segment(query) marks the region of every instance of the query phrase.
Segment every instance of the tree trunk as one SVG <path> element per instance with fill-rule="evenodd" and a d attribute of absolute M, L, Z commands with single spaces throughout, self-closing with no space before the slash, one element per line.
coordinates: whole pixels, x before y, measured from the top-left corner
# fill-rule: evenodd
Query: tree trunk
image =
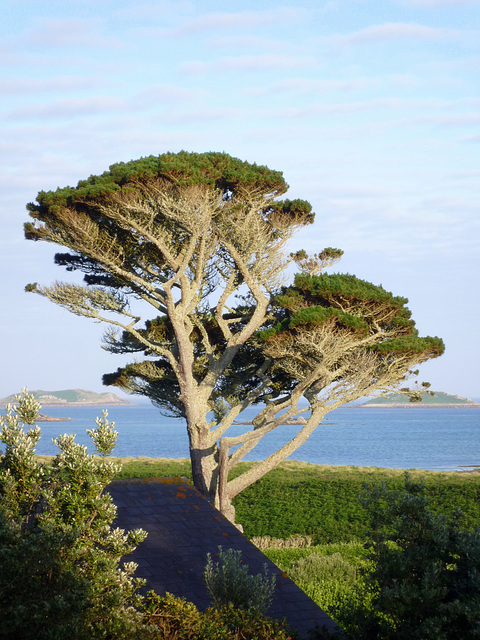
<path fill-rule="evenodd" d="M 192 469 L 193 483 L 196 489 L 213 504 L 218 508 L 218 450 L 215 442 L 212 443 L 207 423 L 198 424 L 198 422 L 193 425 L 187 424 L 189 439 L 191 465 Z"/>

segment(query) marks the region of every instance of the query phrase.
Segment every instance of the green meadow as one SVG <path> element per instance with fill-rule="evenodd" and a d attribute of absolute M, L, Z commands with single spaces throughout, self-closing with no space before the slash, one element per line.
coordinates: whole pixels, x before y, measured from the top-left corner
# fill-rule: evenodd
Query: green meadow
<path fill-rule="evenodd" d="M 404 471 L 371 467 L 339 467 L 316 465 L 288 460 L 235 497 L 236 519 L 242 525 L 248 538 L 264 537 L 287 539 L 295 535 L 310 536 L 314 545 L 365 540 L 369 525 L 368 515 L 358 497 L 368 484 L 383 483 L 392 488 L 399 488 L 403 485 Z M 458 508 L 463 512 L 463 525 L 470 529 L 480 524 L 480 472 L 438 472 L 418 470 L 410 470 L 412 479 L 422 479 L 426 487 L 426 491 L 432 511 L 437 514 L 448 514 Z M 141 458 L 124 458 L 120 477 L 127 478 L 181 476 L 191 479 L 190 463 L 188 459 L 177 460 Z M 244 463 L 238 468 L 239 473 L 253 463 Z"/>

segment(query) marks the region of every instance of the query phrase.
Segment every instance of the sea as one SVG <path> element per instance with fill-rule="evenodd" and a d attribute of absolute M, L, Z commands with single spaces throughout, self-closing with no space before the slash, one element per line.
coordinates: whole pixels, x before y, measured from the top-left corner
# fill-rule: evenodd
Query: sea
<path fill-rule="evenodd" d="M 346 465 L 406 469 L 420 469 L 442 471 L 467 471 L 480 467 L 480 408 L 377 408 L 343 407 L 328 414 L 307 441 L 289 459 L 316 464 L 340 466 Z M 114 422 L 119 435 L 113 455 L 121 457 L 187 458 L 189 453 L 185 422 L 180 419 L 165 417 L 154 405 L 142 404 L 108 407 L 108 419 Z M 39 422 L 42 436 L 36 450 L 40 455 L 54 455 L 58 450 L 52 440 L 64 433 L 76 433 L 76 442 L 86 446 L 89 452 L 95 452 L 86 430 L 95 427 L 95 418 L 101 415 L 101 407 L 56 407 L 43 407 L 41 412 L 54 417 L 70 418 L 69 422 Z M 261 460 L 290 440 L 300 428 L 295 425 L 284 425 L 267 435 L 248 456 L 245 460 Z M 232 426 L 226 434 L 236 435 L 252 428 L 243 424 Z M 249 409 L 241 415 L 242 421 L 251 420 L 255 413 L 255 409 Z"/>

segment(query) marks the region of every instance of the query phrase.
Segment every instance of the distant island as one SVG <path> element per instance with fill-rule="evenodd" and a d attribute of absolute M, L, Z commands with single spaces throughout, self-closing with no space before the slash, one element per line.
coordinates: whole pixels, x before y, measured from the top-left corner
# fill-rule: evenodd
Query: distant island
<path fill-rule="evenodd" d="M 426 392 L 421 394 L 422 398 L 422 402 L 410 402 L 408 398 L 402 394 L 390 393 L 385 396 L 372 399 L 362 404 L 356 406 L 364 408 L 458 408 L 480 408 L 480 404 L 470 399 L 448 393 L 435 391 L 433 396 Z"/>
<path fill-rule="evenodd" d="M 77 406 L 81 407 L 92 406 L 99 406 L 103 407 L 112 406 L 127 406 L 135 404 L 111 392 L 99 393 L 82 389 L 66 389 L 68 390 L 50 391 L 39 390 L 29 391 L 40 404 L 44 407 L 60 406 L 65 407 Z M 15 404 L 15 393 L 0 400 L 0 406 L 5 406 L 8 404 Z"/>

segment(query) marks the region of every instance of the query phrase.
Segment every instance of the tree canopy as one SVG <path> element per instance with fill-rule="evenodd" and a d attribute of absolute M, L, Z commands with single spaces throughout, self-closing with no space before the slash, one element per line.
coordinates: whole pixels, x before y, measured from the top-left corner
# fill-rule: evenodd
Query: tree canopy
<path fill-rule="evenodd" d="M 312 206 L 305 200 L 278 199 L 289 189 L 281 173 L 219 153 L 193 153 L 181 152 L 116 164 L 100 176 L 92 176 L 75 186 L 37 194 L 37 203 L 26 206 L 35 222 L 24 225 L 26 238 L 51 242 L 67 248 L 69 253 L 57 253 L 54 262 L 70 271 L 83 271 L 85 285 L 54 283 L 50 288 L 34 284 L 26 286 L 76 314 L 109 324 L 103 347 L 114 353 L 135 355 L 135 361 L 105 376 L 103 382 L 149 398 L 162 409 L 186 420 L 195 486 L 233 520 L 232 499 L 236 494 L 294 452 L 308 438 L 327 412 L 357 398 L 385 391 L 402 382 L 414 366 L 444 352 L 441 339 L 419 337 L 405 298 L 394 296 L 382 288 L 347 274 L 324 275 L 323 270 L 339 260 L 343 251 L 328 247 L 311 256 L 302 250 L 288 256 L 284 247 L 294 231 L 313 222 Z M 242 475 L 232 478 L 229 471 L 271 430 L 304 416 L 302 425 L 289 443 Z M 253 425 L 240 436 L 230 437 L 225 433 L 244 410 L 251 405 L 259 405 Z M 290 286 L 285 284 L 285 269 L 293 260 L 301 270 Z M 143 318 L 137 300 L 148 303 L 152 316 Z"/>

